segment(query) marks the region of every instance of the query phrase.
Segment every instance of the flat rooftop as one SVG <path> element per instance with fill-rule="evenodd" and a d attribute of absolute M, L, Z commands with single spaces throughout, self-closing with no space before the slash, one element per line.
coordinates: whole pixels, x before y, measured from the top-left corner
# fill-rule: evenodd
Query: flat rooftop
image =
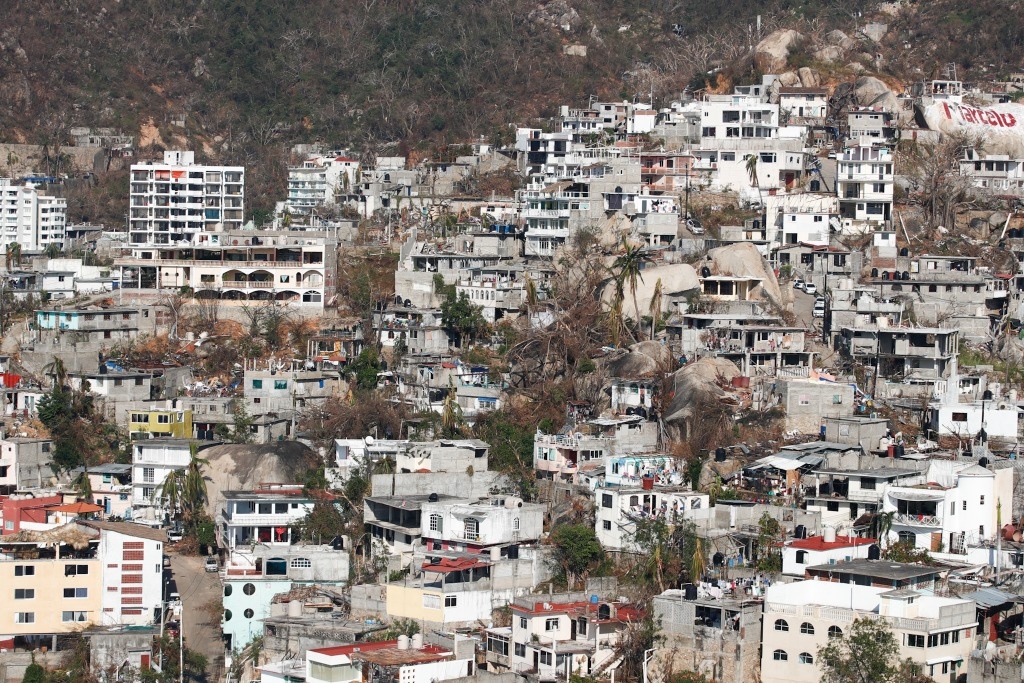
<path fill-rule="evenodd" d="M 855 559 L 831 564 L 825 564 L 808 567 L 806 571 L 814 573 L 829 573 L 835 575 L 856 575 L 888 580 L 904 580 L 921 577 L 931 576 L 939 574 L 942 570 L 938 568 L 917 564 L 902 563 L 880 560 Z"/>

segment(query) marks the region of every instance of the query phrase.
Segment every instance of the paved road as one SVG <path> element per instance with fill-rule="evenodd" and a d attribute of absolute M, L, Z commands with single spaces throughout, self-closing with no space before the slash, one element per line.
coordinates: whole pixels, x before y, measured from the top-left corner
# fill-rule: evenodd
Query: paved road
<path fill-rule="evenodd" d="M 204 557 L 170 554 L 172 573 L 183 604 L 183 630 L 187 646 L 205 655 L 208 660 L 207 681 L 215 683 L 224 678 L 224 656 L 220 617 L 222 602 L 222 588 L 219 574 L 204 571 Z"/>

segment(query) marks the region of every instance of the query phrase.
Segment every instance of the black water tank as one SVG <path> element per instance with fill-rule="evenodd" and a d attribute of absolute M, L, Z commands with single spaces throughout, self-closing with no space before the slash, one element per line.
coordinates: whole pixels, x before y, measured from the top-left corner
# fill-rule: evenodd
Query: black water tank
<path fill-rule="evenodd" d="M 901 257 L 906 257 L 909 255 L 909 251 L 907 247 L 904 247 L 900 249 L 899 254 Z"/>
<path fill-rule="evenodd" d="M 978 460 L 978 465 L 982 467 L 987 467 L 989 463 L 989 459 L 987 457 L 983 457 Z"/>
<path fill-rule="evenodd" d="M 895 447 L 895 457 L 903 457 L 905 454 L 905 446 L 902 444 L 900 444 Z"/>
<path fill-rule="evenodd" d="M 430 493 L 428 497 L 428 501 L 431 502 L 438 502 L 439 498 L 438 494 L 436 493 Z"/>
<path fill-rule="evenodd" d="M 705 266 L 701 268 L 701 276 L 705 278 L 709 277 L 711 275 L 711 271 L 709 267 Z"/>
<path fill-rule="evenodd" d="M 877 279 L 879 276 L 879 271 L 876 267 L 871 270 L 871 277 Z"/>
<path fill-rule="evenodd" d="M 724 554 L 720 552 L 716 552 L 713 556 L 712 560 L 714 566 L 722 566 L 724 563 L 724 558 L 725 560 Z"/>
<path fill-rule="evenodd" d="M 698 595 L 697 587 L 694 584 L 690 583 L 683 586 L 684 598 L 687 600 L 692 601 L 697 599 Z"/>
<path fill-rule="evenodd" d="M 882 280 L 887 281 L 890 279 L 890 274 L 887 270 L 882 273 Z"/>
<path fill-rule="evenodd" d="M 726 459 L 726 449 L 723 447 L 718 447 L 715 451 L 715 462 L 724 462 Z"/>
<path fill-rule="evenodd" d="M 871 544 L 868 549 L 868 560 L 880 560 L 880 550 L 879 545 L 875 544 Z"/>
<path fill-rule="evenodd" d="M 983 393 L 983 400 L 992 400 L 993 398 L 993 394 L 991 390 L 985 390 Z"/>
<path fill-rule="evenodd" d="M 807 531 L 805 525 L 797 525 L 795 528 L 795 538 L 800 539 L 807 539 Z"/>
<path fill-rule="evenodd" d="M 902 279 L 905 280 L 909 280 L 909 274 L 911 274 L 907 271 L 903 271 L 903 274 Z"/>

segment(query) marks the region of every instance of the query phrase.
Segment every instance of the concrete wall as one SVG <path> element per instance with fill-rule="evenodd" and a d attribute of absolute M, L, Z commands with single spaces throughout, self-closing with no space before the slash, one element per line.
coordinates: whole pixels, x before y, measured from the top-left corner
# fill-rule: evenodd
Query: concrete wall
<path fill-rule="evenodd" d="M 441 472 L 373 475 L 372 480 L 372 491 L 374 496 L 428 495 L 432 493 L 470 498 L 483 497 L 489 495 L 492 488 L 501 484 L 502 477 L 499 472 L 485 471 L 470 475 L 463 472 Z"/>
<path fill-rule="evenodd" d="M 823 418 L 827 416 L 844 416 L 853 414 L 854 391 L 851 385 L 796 380 L 780 381 L 780 389 L 783 404 L 786 409 L 786 430 L 798 430 L 802 434 L 819 434 Z"/>

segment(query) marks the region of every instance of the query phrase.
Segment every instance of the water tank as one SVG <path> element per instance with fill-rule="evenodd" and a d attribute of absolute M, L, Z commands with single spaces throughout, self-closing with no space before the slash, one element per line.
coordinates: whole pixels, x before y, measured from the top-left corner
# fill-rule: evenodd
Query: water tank
<path fill-rule="evenodd" d="M 490 549 L 490 558 L 492 562 L 499 562 L 501 559 L 501 546 L 495 546 Z"/>
<path fill-rule="evenodd" d="M 712 561 L 713 566 L 719 567 L 723 565 L 725 560 L 724 554 L 720 552 L 716 552 L 713 556 Z"/>
<path fill-rule="evenodd" d="M 905 446 L 902 444 L 897 444 L 895 451 L 895 455 L 898 459 L 904 457 L 905 453 Z"/>
<path fill-rule="evenodd" d="M 876 267 L 871 270 L 871 277 L 876 280 L 879 276 L 879 271 Z"/>
<path fill-rule="evenodd" d="M 430 493 L 428 497 L 428 501 L 431 502 L 438 502 L 439 498 L 437 493 Z"/>
<path fill-rule="evenodd" d="M 409 637 L 405 635 L 400 635 L 397 640 L 397 649 L 402 650 L 408 650 L 410 647 L 411 641 Z"/>
<path fill-rule="evenodd" d="M 836 540 L 836 529 L 830 526 L 826 526 L 823 530 L 823 536 L 824 542 L 829 543 L 834 543 Z"/>
<path fill-rule="evenodd" d="M 881 277 L 883 281 L 887 281 L 890 279 L 890 275 L 888 271 L 884 271 Z"/>
<path fill-rule="evenodd" d="M 593 593 L 590 597 L 590 604 L 598 604 L 599 600 L 599 596 Z"/>
<path fill-rule="evenodd" d="M 705 266 L 701 268 L 701 276 L 705 278 L 709 277 L 711 275 L 711 271 L 709 267 Z"/>
<path fill-rule="evenodd" d="M 301 617 L 302 613 L 302 602 L 299 600 L 292 600 L 288 603 L 287 612 L 288 616 L 293 618 L 296 617 Z"/>
<path fill-rule="evenodd" d="M 422 649 L 423 645 L 423 633 L 417 633 L 412 636 L 411 641 L 411 645 L 413 649 Z"/>
<path fill-rule="evenodd" d="M 795 538 L 800 539 L 807 539 L 807 530 L 805 525 L 797 525 L 795 528 Z"/>
<path fill-rule="evenodd" d="M 726 459 L 726 449 L 723 447 L 718 447 L 715 451 L 715 462 L 724 462 Z"/>
<path fill-rule="evenodd" d="M 990 390 L 986 389 L 983 393 L 983 397 L 982 395 L 983 400 L 992 400 L 993 398 L 993 392 Z"/>
<path fill-rule="evenodd" d="M 688 583 L 683 586 L 684 599 L 692 601 L 697 599 L 697 588 L 693 583 Z"/>
<path fill-rule="evenodd" d="M 509 509 L 514 509 L 523 507 L 523 500 L 517 497 L 512 496 L 505 498 L 505 507 Z"/>
<path fill-rule="evenodd" d="M 987 467 L 989 464 L 989 459 L 986 457 L 981 457 L 978 462 L 978 465 L 982 467 Z"/>
<path fill-rule="evenodd" d="M 880 548 L 878 544 L 871 544 L 868 548 L 868 555 L 867 559 L 872 560 L 880 560 Z"/>

